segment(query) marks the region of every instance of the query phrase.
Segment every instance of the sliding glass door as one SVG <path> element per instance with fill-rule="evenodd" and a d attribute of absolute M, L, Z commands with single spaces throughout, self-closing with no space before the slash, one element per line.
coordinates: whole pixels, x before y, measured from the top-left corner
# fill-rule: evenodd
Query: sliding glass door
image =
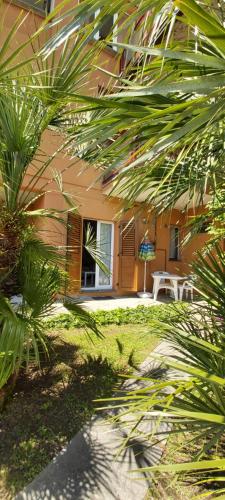
<path fill-rule="evenodd" d="M 96 240 L 98 250 L 100 250 L 100 259 L 109 271 L 106 274 L 99 266 L 87 253 L 88 252 L 83 252 L 82 272 L 82 287 L 86 289 L 108 289 L 112 288 L 113 257 L 113 247 L 114 227 L 112 223 L 101 221 L 85 220 L 84 227 L 91 223 L 92 230 Z"/>
<path fill-rule="evenodd" d="M 113 224 L 109 223 L 98 221 L 97 226 L 97 244 L 99 249 L 101 253 L 101 260 L 109 271 L 109 273 L 105 273 L 97 264 L 96 266 L 96 288 L 112 288 L 112 260 L 113 248 L 112 244 L 113 234 Z"/>

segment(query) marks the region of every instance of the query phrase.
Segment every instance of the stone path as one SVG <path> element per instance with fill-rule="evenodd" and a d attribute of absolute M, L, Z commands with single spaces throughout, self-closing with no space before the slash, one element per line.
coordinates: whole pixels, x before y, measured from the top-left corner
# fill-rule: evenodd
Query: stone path
<path fill-rule="evenodd" d="M 159 462 L 165 444 L 165 440 L 159 444 L 149 447 L 149 443 L 135 439 L 122 455 L 117 456 L 118 448 L 121 444 L 122 438 L 126 436 L 126 427 L 121 430 L 105 421 L 102 417 L 95 417 L 88 425 L 84 427 L 49 465 L 21 492 L 16 496 L 15 500 L 144 500 L 149 486 L 149 479 L 139 473 L 131 473 L 131 471 L 140 467 L 152 465 Z M 145 375 L 155 370 L 160 370 L 160 364 L 149 357 L 140 367 L 138 374 Z M 162 342 L 154 351 L 160 354 L 169 355 L 175 351 L 166 342 Z M 130 385 L 139 383 L 134 380 L 129 380 L 124 383 Z M 167 433 L 165 426 L 161 426 L 160 431 Z M 171 378 L 175 375 L 171 373 Z"/>

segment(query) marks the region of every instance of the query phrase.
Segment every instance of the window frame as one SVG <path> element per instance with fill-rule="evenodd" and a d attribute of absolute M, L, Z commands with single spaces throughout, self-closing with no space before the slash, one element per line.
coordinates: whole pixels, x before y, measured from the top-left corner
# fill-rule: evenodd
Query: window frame
<path fill-rule="evenodd" d="M 181 260 L 180 251 L 180 226 L 176 225 L 170 225 L 169 230 L 169 261 L 179 261 Z M 171 256 L 171 251 L 172 235 L 171 237 L 172 230 L 176 231 L 177 229 L 177 236 L 173 235 L 175 236 L 174 239 L 175 245 L 174 243 L 175 256 Z"/>
<path fill-rule="evenodd" d="M 111 229 L 111 243 L 110 266 L 110 283 L 107 285 L 99 285 L 99 281 L 100 269 L 96 261 L 95 264 L 95 286 L 91 287 L 87 287 L 81 286 L 80 290 L 85 292 L 90 291 L 113 290 L 114 270 L 114 261 L 115 251 L 114 246 L 115 230 L 115 226 L 114 222 L 97 219 L 89 218 L 85 217 L 83 220 L 83 225 L 87 221 L 94 220 L 97 224 L 96 244 L 99 245 L 101 241 L 100 237 L 101 233 L 101 224 L 106 224 L 110 225 Z M 81 274 L 83 265 L 82 256 L 81 257 Z M 83 247 L 83 234 L 82 232 L 82 249 Z"/>
<path fill-rule="evenodd" d="M 44 1 L 40 2 L 36 2 L 37 4 L 35 5 L 34 3 L 30 3 L 29 0 L 13 0 L 12 4 L 18 5 L 24 9 L 34 12 L 36 14 L 42 16 L 40 17 L 45 17 L 51 13 L 54 9 L 55 4 L 55 0 L 47 0 L 46 3 L 46 7 L 50 6 L 47 10 L 47 8 L 40 8 L 39 4 L 40 5 L 44 5 L 45 2 Z"/>
<path fill-rule="evenodd" d="M 117 27 L 118 13 L 113 13 L 115 14 L 110 14 L 113 18 L 113 42 L 117 43 L 118 39 L 118 36 L 115 34 Z M 94 39 L 98 41 L 101 40 L 100 37 L 100 31 L 98 30 L 94 35 Z M 98 8 L 95 12 L 94 19 L 97 19 L 100 13 L 100 8 Z M 112 44 L 113 45 L 107 48 L 109 48 L 113 50 L 114 52 L 118 52 L 118 47 L 117 47 Z"/>

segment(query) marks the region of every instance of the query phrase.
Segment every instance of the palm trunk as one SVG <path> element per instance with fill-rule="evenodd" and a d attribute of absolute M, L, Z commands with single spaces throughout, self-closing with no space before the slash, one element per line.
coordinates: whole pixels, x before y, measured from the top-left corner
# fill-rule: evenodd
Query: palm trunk
<path fill-rule="evenodd" d="M 11 376 L 5 385 L 1 390 L 0 388 L 0 411 L 2 410 L 8 398 L 12 393 L 14 389 L 18 378 L 19 373 L 18 371 L 11 375 Z"/>
<path fill-rule="evenodd" d="M 8 297 L 14 294 L 18 293 L 18 288 L 16 268 L 22 245 L 23 235 L 23 231 L 25 226 L 25 222 L 21 215 L 16 213 L 10 213 L 5 206 L 2 206 L 0 210 L 0 281 L 0 290 Z"/>

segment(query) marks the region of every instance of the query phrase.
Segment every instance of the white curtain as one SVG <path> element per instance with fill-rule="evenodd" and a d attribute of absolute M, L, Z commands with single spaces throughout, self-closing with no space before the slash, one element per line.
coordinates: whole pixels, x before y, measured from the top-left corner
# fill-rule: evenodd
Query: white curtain
<path fill-rule="evenodd" d="M 99 271 L 99 286 L 110 286 L 111 280 L 111 258 L 112 230 L 112 225 L 110 224 L 104 223 L 100 223 L 100 236 L 99 247 L 102 253 L 101 257 L 101 261 L 106 265 L 108 269 L 110 274 L 108 274 L 104 273 L 100 268 Z"/>

